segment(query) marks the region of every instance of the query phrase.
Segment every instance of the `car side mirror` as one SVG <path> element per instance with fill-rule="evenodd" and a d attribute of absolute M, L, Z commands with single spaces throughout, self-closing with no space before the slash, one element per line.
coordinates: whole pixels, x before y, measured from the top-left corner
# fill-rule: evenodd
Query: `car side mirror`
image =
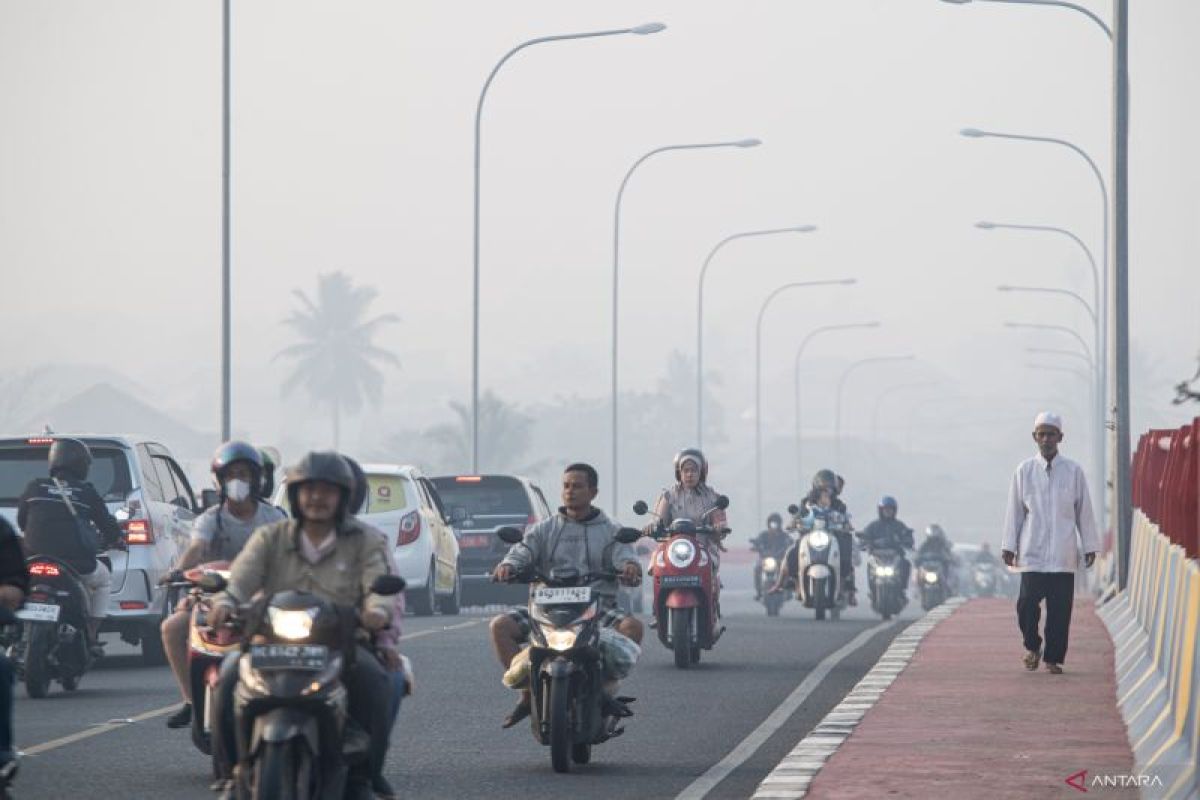
<path fill-rule="evenodd" d="M 648 509 L 648 505 L 645 501 L 639 500 L 632 507 L 635 514 L 639 515 L 643 515 L 647 513 Z"/>
<path fill-rule="evenodd" d="M 523 541 L 524 536 L 522 532 L 516 528 L 512 527 L 502 527 L 496 531 L 497 536 L 504 542 L 511 545 L 517 544 Z"/>
<path fill-rule="evenodd" d="M 205 572 L 199 579 L 196 584 L 203 592 L 211 594 L 222 592 L 227 588 L 228 582 L 225 577 L 215 572 Z"/>
<path fill-rule="evenodd" d="M 795 515 L 799 513 L 799 507 L 795 504 L 790 504 L 787 508 L 787 510 L 790 514 Z"/>
<path fill-rule="evenodd" d="M 642 536 L 641 532 L 636 529 L 628 527 L 622 527 L 617 532 L 614 537 L 619 543 L 626 544 L 631 544 L 637 541 Z"/>
<path fill-rule="evenodd" d="M 723 510 L 729 507 L 729 500 L 727 496 L 723 495 L 719 495 L 716 499 L 715 503 L 715 507 Z"/>
<path fill-rule="evenodd" d="M 202 511 L 218 505 L 219 501 L 219 491 L 211 488 L 201 489 L 199 506 Z"/>
<path fill-rule="evenodd" d="M 374 594 L 385 596 L 393 596 L 399 594 L 405 590 L 406 586 L 406 581 L 402 577 L 392 574 L 383 574 L 374 579 L 370 587 L 370 591 Z"/>

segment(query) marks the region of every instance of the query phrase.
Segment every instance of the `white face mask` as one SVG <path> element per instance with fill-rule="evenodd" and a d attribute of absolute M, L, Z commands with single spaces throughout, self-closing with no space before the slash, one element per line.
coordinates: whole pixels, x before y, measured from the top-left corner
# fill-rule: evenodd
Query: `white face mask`
<path fill-rule="evenodd" d="M 226 497 L 235 502 L 241 502 L 249 498 L 251 493 L 251 487 L 249 483 L 240 479 L 231 479 L 226 482 L 224 486 Z"/>

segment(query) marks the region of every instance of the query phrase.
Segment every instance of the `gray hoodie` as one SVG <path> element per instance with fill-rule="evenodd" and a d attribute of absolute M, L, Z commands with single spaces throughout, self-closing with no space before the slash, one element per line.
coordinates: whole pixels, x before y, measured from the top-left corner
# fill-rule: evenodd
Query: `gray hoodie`
<path fill-rule="evenodd" d="M 593 509 L 593 514 L 580 522 L 565 516 L 564 509 L 560 508 L 557 514 L 536 524 L 525 533 L 523 544 L 512 546 L 502 562 L 519 570 L 533 564 L 543 575 L 549 575 L 554 568 L 575 568 L 582 574 L 611 570 L 620 571 L 626 562 L 639 562 L 633 545 L 619 543 L 613 538 L 620 527 L 598 509 Z M 618 588 L 615 580 L 594 584 L 598 594 L 615 597 Z"/>

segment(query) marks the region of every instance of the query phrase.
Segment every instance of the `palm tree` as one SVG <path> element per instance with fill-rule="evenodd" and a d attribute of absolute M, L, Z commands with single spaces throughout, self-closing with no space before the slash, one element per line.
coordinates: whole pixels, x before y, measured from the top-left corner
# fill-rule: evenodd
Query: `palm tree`
<path fill-rule="evenodd" d="M 493 471 L 528 471 L 528 464 L 524 470 L 517 467 L 530 446 L 534 419 L 489 391 L 485 391 L 479 400 L 480 428 L 483 433 L 480 450 L 488 455 L 487 469 Z M 463 470 L 470 462 L 470 441 L 471 419 L 470 408 L 453 401 L 449 404 L 456 418 L 454 422 L 441 424 L 427 430 L 424 436 L 445 454 L 448 461 Z"/>
<path fill-rule="evenodd" d="M 282 323 L 298 333 L 300 341 L 279 352 L 275 358 L 296 359 L 295 369 L 283 384 L 282 392 L 286 394 L 302 386 L 314 400 L 328 407 L 332 415 L 334 449 L 340 446 L 340 420 L 342 412 L 355 413 L 362 408 L 364 399 L 376 405 L 382 393 L 383 375 L 376 363 L 399 367 L 399 361 L 393 354 L 375 345 L 373 339 L 383 325 L 399 321 L 398 315 L 388 313 L 366 320 L 368 308 L 379 294 L 372 286 L 355 286 L 348 274 L 338 271 L 319 275 L 315 304 L 302 290 L 293 290 L 300 306 Z"/>

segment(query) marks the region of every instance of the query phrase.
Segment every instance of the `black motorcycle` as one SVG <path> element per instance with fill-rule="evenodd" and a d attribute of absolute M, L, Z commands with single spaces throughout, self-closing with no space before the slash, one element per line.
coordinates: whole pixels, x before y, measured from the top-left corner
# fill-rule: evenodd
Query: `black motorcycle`
<path fill-rule="evenodd" d="M 948 584 L 948 571 L 946 563 L 942 559 L 926 558 L 918 562 L 917 569 L 917 577 L 921 595 L 923 609 L 928 611 L 944 602 L 949 595 L 950 591 Z"/>
<path fill-rule="evenodd" d="M 529 685 L 531 693 L 531 724 L 535 739 L 550 748 L 553 770 L 561 773 L 570 772 L 572 762 L 584 765 L 591 760 L 591 747 L 623 733 L 623 728 L 617 727 L 618 718 L 605 712 L 603 656 L 600 647 L 600 621 L 604 610 L 592 584 L 616 580 L 616 573 L 580 574 L 575 569 L 565 570 L 557 569 L 547 576 L 530 569 L 517 575 L 514 582 L 539 584 L 531 591 L 529 605 L 531 623 L 529 654 Z M 496 533 L 505 542 L 515 546 L 523 540 L 522 532 L 514 528 L 502 528 Z M 615 542 L 633 543 L 642 535 L 635 529 L 623 528 L 615 536 Z"/>
<path fill-rule="evenodd" d="M 93 665 L 95 659 L 90 650 L 87 634 L 88 610 L 90 606 L 87 591 L 79 575 L 67 562 L 51 556 L 37 555 L 26 560 L 30 578 L 30 590 L 24 606 L 15 614 L 23 623 L 18 641 L 11 648 L 17 678 L 24 681 L 29 698 L 42 698 L 46 696 L 53 681 L 57 680 L 66 691 L 75 691 L 83 674 Z"/>
<path fill-rule="evenodd" d="M 237 796 L 246 800 L 265 800 L 277 798 L 323 798 L 327 800 L 344 797 L 350 764 L 365 762 L 370 744 L 366 732 L 349 721 L 347 693 L 341 681 L 342 670 L 355 658 L 358 616 L 355 608 L 338 606 L 308 592 L 284 591 L 238 609 L 236 618 L 244 634 L 234 704 L 241 763 L 236 786 Z M 394 596 L 405 589 L 404 579 L 386 574 L 373 581 L 371 593 Z M 214 593 L 225 590 L 226 580 L 216 572 L 206 573 L 196 584 L 205 592 Z"/>
<path fill-rule="evenodd" d="M 869 550 L 867 561 L 867 574 L 872 609 L 886 621 L 901 612 L 907 603 L 906 588 L 901 581 L 901 551 L 893 548 L 879 547 Z"/>
<path fill-rule="evenodd" d="M 773 592 L 767 591 L 777 582 L 785 557 L 786 553 L 791 544 L 790 539 L 781 546 L 773 548 L 761 546 L 756 542 L 750 547 L 758 556 L 756 568 L 760 577 L 760 597 L 768 616 L 778 616 L 782 607 L 789 595 L 784 592 Z"/>

